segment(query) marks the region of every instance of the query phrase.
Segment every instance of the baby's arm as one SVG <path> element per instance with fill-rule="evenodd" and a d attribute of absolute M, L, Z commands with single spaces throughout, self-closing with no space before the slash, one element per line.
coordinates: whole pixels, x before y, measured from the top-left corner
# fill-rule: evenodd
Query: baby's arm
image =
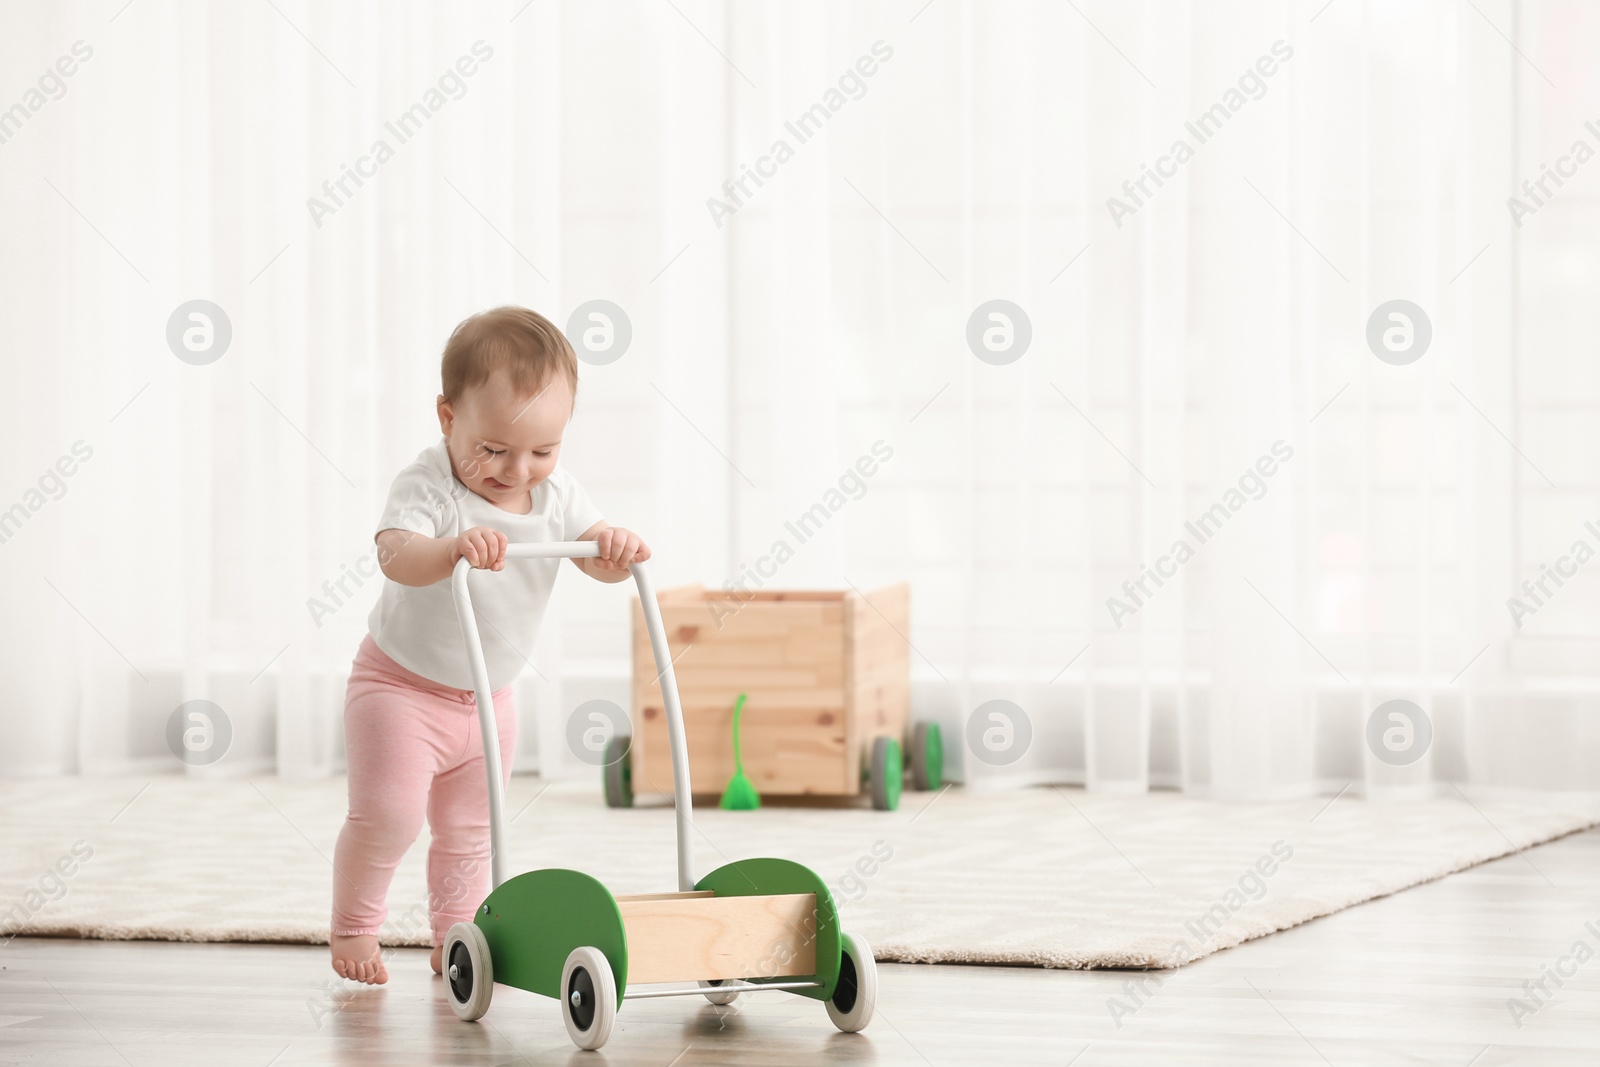
<path fill-rule="evenodd" d="M 432 538 L 409 530 L 393 528 L 380 531 L 376 536 L 380 569 L 391 580 L 406 586 L 427 586 L 449 578 L 458 559 L 466 558 L 472 566 L 481 569 L 504 570 L 507 541 L 506 534 L 488 527 L 475 527 L 454 538 Z"/>
<path fill-rule="evenodd" d="M 650 549 L 637 534 L 620 527 L 611 527 L 601 520 L 580 536 L 579 540 L 599 541 L 601 556 L 593 558 L 574 558 L 573 563 L 589 576 L 603 582 L 612 583 L 624 581 L 630 577 L 629 566 L 632 562 L 643 562 L 650 558 Z"/>

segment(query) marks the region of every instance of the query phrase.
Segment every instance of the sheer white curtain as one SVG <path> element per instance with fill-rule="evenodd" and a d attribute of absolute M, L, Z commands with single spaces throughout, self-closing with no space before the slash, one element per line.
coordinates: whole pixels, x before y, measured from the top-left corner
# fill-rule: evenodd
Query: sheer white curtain
<path fill-rule="evenodd" d="M 433 438 L 438 349 L 469 311 L 514 300 L 565 320 L 590 298 L 626 309 L 634 341 L 616 363 L 586 366 L 564 460 L 614 521 L 644 531 L 659 554 L 659 582 L 745 582 L 781 539 L 794 550 L 767 585 L 846 587 L 912 581 L 914 714 L 942 722 L 956 773 L 976 785 L 1058 782 L 1251 798 L 1352 790 L 1407 796 L 1449 780 L 1503 788 L 1600 789 L 1595 703 L 1596 577 L 1566 558 L 1596 518 L 1595 199 L 1590 169 L 1559 161 L 1586 140 L 1600 13 L 1561 4 L 977 3 L 583 5 L 515 2 L 451 7 L 157 4 L 11 7 L 0 18 L 0 54 L 23 109 L 0 144 L 0 334 L 14 399 L 0 433 L 0 510 L 22 505 L 0 544 L 0 773 L 31 774 L 176 770 L 166 726 L 183 700 L 214 700 L 234 731 L 227 757 L 195 774 L 337 772 L 343 680 L 373 600 L 370 530 L 392 475 Z M 520 685 L 523 768 L 584 773 L 562 743 L 565 714 L 592 696 L 626 702 L 626 593 L 568 576 Z M 165 339 L 173 309 L 195 298 L 216 302 L 232 321 L 231 347 L 208 366 L 180 362 Z M 1390 300 L 1409 300 L 1428 315 L 1432 343 L 1414 363 L 1383 362 L 1367 344 L 1368 318 Z M 1433 738 L 1416 762 L 1386 763 L 1367 742 L 1368 719 L 1393 698 L 1423 707 Z M 1033 340 L 1013 363 L 978 359 L 965 338 L 973 310 L 996 299 L 1024 309 Z M 975 709 L 1001 699 L 1022 710 L 1032 742 L 1011 763 L 978 758 L 963 741 Z M 889 453 L 804 544 L 786 530 L 876 447 Z M 32 102 L 22 93 L 81 40 L 93 53 Z M 80 440 L 93 454 L 57 480 L 47 476 Z M 1544 563 L 1576 572 L 1527 599 Z M 1546 162 L 1569 176 L 1526 193 Z M 1516 595 L 1537 609 L 1516 625 L 1505 602 Z M 1508 193 L 1536 210 L 1514 221 Z"/>

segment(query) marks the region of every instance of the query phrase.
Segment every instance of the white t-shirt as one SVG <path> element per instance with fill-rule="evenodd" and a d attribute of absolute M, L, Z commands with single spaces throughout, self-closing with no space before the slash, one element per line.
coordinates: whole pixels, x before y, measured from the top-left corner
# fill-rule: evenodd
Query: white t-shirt
<path fill-rule="evenodd" d="M 454 538 L 472 527 L 485 526 L 504 532 L 509 542 L 574 541 L 603 518 L 580 485 L 559 467 L 531 490 L 532 509 L 525 515 L 508 512 L 474 493 L 453 475 L 443 436 L 395 478 L 377 529 L 405 529 L 436 538 Z M 380 597 L 369 617 L 369 630 L 379 648 L 403 667 L 446 686 L 469 690 L 474 686 L 448 578 L 424 587 L 407 586 L 385 578 Z M 469 570 L 468 581 L 491 686 L 495 691 L 509 684 L 531 660 L 531 649 L 563 559 L 507 559 L 503 571 Z"/>

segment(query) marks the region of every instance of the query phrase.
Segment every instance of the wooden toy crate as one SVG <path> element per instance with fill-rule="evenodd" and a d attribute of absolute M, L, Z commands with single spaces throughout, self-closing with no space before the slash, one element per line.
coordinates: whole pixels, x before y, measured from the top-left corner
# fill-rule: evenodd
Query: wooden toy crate
<path fill-rule="evenodd" d="M 909 737 L 909 585 L 902 582 L 862 595 L 852 591 L 766 591 L 731 593 L 689 584 L 657 594 L 684 714 L 692 781 L 698 793 L 720 793 L 734 772 L 731 716 L 739 693 L 748 694 L 740 724 L 744 769 L 762 795 L 873 796 L 876 807 L 897 806 L 902 768 L 900 749 Z M 671 794 L 672 780 L 664 704 L 638 598 L 633 599 L 632 684 L 633 737 L 628 758 L 629 793 Z M 932 769 L 924 768 L 915 784 L 925 788 Z M 928 731 L 923 726 L 914 733 L 920 742 Z"/>

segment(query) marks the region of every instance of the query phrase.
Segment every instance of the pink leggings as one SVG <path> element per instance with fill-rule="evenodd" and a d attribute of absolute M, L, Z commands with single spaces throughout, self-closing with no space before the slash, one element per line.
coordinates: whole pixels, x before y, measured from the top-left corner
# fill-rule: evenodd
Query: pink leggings
<path fill-rule="evenodd" d="M 347 689 L 345 716 L 349 811 L 335 849 L 331 932 L 336 935 L 378 934 L 387 914 L 386 897 L 397 864 L 418 835 L 426 815 L 432 837 L 428 860 L 428 909 L 433 945 L 441 944 L 453 923 L 470 920 L 489 889 L 489 833 L 484 760 L 474 693 L 438 684 L 395 663 L 368 635 L 357 651 Z M 493 693 L 504 777 L 508 780 L 516 729 L 511 687 Z M 422 902 L 415 902 L 401 922 L 407 935 L 421 927 Z"/>

